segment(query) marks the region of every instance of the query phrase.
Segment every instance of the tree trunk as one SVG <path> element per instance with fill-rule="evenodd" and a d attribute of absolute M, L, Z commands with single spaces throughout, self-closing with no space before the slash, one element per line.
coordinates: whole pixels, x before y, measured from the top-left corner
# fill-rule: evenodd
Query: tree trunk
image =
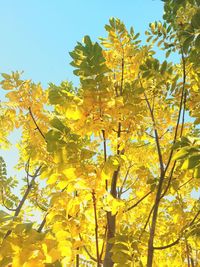
<path fill-rule="evenodd" d="M 103 265 L 103 267 L 112 267 L 114 263 L 113 262 L 111 258 L 112 253 L 111 252 L 113 245 L 112 243 L 109 243 L 109 239 L 115 237 L 116 225 L 116 215 L 112 215 L 111 212 L 107 212 L 107 220 L 108 230 L 106 240 L 106 250 Z M 120 169 L 120 165 L 116 171 L 114 171 L 111 184 L 111 192 L 110 190 L 111 195 L 115 198 L 117 197 L 117 190 L 116 192 L 117 181 Z"/>
<path fill-rule="evenodd" d="M 109 243 L 109 239 L 114 237 L 115 235 L 116 218 L 116 215 L 111 215 L 111 212 L 108 212 L 107 214 L 107 218 L 108 228 L 106 240 L 106 250 L 103 265 L 103 267 L 113 267 L 113 263 L 114 264 L 111 258 L 111 250 L 113 246 L 113 244 L 111 243 Z"/>
<path fill-rule="evenodd" d="M 158 213 L 159 205 L 162 189 L 163 182 L 164 180 L 165 174 L 162 170 L 160 179 L 156 196 L 154 209 L 152 219 L 150 231 L 150 235 L 148 245 L 148 254 L 147 263 L 147 267 L 152 267 L 153 263 L 154 248 L 153 245 L 155 234 L 157 218 Z"/>

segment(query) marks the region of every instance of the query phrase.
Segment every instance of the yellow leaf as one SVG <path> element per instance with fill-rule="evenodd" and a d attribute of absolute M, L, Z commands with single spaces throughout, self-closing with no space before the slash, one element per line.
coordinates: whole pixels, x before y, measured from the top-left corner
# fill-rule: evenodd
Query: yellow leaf
<path fill-rule="evenodd" d="M 104 170 L 101 172 L 101 177 L 103 181 L 109 180 L 110 177 L 108 173 L 107 175 Z"/>
<path fill-rule="evenodd" d="M 60 181 L 57 185 L 58 188 L 62 190 L 64 188 L 68 185 L 69 182 L 67 181 Z"/>
<path fill-rule="evenodd" d="M 72 252 L 71 243 L 68 241 L 63 241 L 59 242 L 59 243 L 58 247 L 61 253 L 61 256 L 64 257 L 71 258 L 72 254 Z"/>
<path fill-rule="evenodd" d="M 47 184 L 52 184 L 56 183 L 56 180 L 57 182 L 60 178 L 60 174 L 56 173 L 55 173 L 51 175 L 47 181 Z"/>
<path fill-rule="evenodd" d="M 41 261 L 41 260 L 36 259 L 32 259 L 30 260 L 22 265 L 24 266 L 22 267 L 36 267 L 34 266 L 41 267 L 45 267 L 45 266 Z M 18 267 L 14 265 L 13 265 L 13 267 Z"/>
<path fill-rule="evenodd" d="M 49 260 L 47 263 L 52 263 L 56 261 L 61 258 L 61 255 L 59 251 L 55 248 L 53 248 L 53 250 L 52 248 L 48 254 Z"/>
<path fill-rule="evenodd" d="M 75 170 L 77 169 L 73 168 L 68 168 L 66 169 L 65 169 L 62 171 L 63 173 L 66 177 L 66 178 L 70 180 L 71 179 L 77 178 L 76 177 Z"/>
<path fill-rule="evenodd" d="M 78 106 L 73 105 L 75 106 L 72 106 L 68 107 L 66 112 L 65 114 L 68 119 L 77 120 L 81 118 L 81 113 L 77 107 Z"/>
<path fill-rule="evenodd" d="M 56 237 L 58 241 L 59 239 L 59 242 L 63 240 L 65 240 L 69 237 L 69 233 L 63 230 L 56 232 Z"/>

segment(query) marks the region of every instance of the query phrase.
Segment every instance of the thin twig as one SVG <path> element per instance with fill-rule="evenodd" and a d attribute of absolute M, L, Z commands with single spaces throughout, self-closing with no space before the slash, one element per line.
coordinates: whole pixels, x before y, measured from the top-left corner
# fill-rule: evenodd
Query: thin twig
<path fill-rule="evenodd" d="M 122 195 L 132 188 L 132 187 L 139 179 L 140 178 L 136 178 L 134 182 L 130 184 L 132 185 L 128 186 L 125 190 L 123 190 L 121 195 Z"/>
<path fill-rule="evenodd" d="M 96 262 L 97 262 L 97 259 L 91 255 L 91 254 L 85 245 L 83 245 L 83 247 L 85 251 L 90 258 L 92 260 Z M 80 233 L 79 232 L 79 237 L 82 242 L 83 240 L 83 239 Z"/>
<path fill-rule="evenodd" d="M 40 166 L 40 167 L 36 169 L 35 174 L 32 179 L 23 196 L 16 209 L 14 215 L 14 219 L 12 220 L 15 220 L 18 216 L 24 204 L 24 203 L 26 200 L 32 188 L 38 173 L 39 173 L 42 166 Z M 4 237 L 5 240 L 12 232 L 12 230 L 8 230 Z"/>
<path fill-rule="evenodd" d="M 185 120 L 185 116 L 186 104 L 187 96 L 187 92 L 185 88 L 186 78 L 186 63 L 184 55 L 183 50 L 181 51 L 183 66 L 183 88 L 184 92 L 183 101 L 183 107 L 182 122 L 180 134 L 180 138 L 183 134 L 184 124 Z"/>
<path fill-rule="evenodd" d="M 187 184 L 193 179 L 193 177 L 191 178 L 184 183 L 178 187 L 178 191 L 180 189 Z"/>
<path fill-rule="evenodd" d="M 160 250 L 168 248 L 173 246 L 179 243 L 179 242 L 183 236 L 185 231 L 194 224 L 195 220 L 196 220 L 200 213 L 200 210 L 199 210 L 194 217 L 191 222 L 185 225 L 180 232 L 180 236 L 173 242 L 167 245 L 158 247 L 154 247 L 154 249 Z"/>
<path fill-rule="evenodd" d="M 105 134 L 105 130 L 103 128 L 102 133 L 103 137 L 103 141 L 104 155 L 104 164 L 107 160 L 107 147 Z M 108 191 L 108 180 L 106 180 L 105 183 L 106 191 Z"/>
<path fill-rule="evenodd" d="M 165 173 L 166 173 L 171 161 L 172 157 L 174 151 L 173 146 L 175 144 L 178 134 L 178 130 L 181 117 L 182 108 L 184 99 L 185 92 L 186 76 L 185 63 L 185 59 L 182 51 L 183 70 L 183 83 L 181 93 L 181 98 L 179 106 L 179 111 L 176 125 L 174 137 L 170 154 L 168 160 L 168 161 L 165 168 Z M 183 129 L 183 124 L 182 125 L 182 129 L 180 134 L 182 135 Z M 183 121 L 182 123 L 184 123 L 184 115 L 183 117 Z M 186 113 L 182 114 L 185 115 L 185 114 Z M 186 102 L 186 99 L 185 100 Z"/>
<path fill-rule="evenodd" d="M 43 211 L 47 212 L 48 209 L 40 205 L 39 201 L 38 203 L 38 200 L 37 196 L 38 198 L 37 194 L 35 200 L 36 201 L 36 205 Z"/>
<path fill-rule="evenodd" d="M 126 212 L 132 210 L 134 208 L 143 201 L 146 197 L 150 195 L 153 191 L 150 191 L 146 194 L 134 204 L 131 206 L 126 210 L 124 211 Z"/>
<path fill-rule="evenodd" d="M 32 119 L 36 127 L 36 128 L 39 132 L 45 141 L 46 141 L 46 140 L 45 136 L 40 128 L 37 123 L 33 115 L 31 108 L 29 106 L 28 110 L 29 108 L 29 112 Z"/>
<path fill-rule="evenodd" d="M 130 166 L 127 170 L 126 174 L 123 181 L 118 193 L 118 197 L 120 198 L 122 194 L 123 188 L 126 182 L 130 171 Z"/>
<path fill-rule="evenodd" d="M 150 211 L 144 226 L 141 233 L 139 237 L 140 240 L 143 235 L 149 222 L 154 209 L 155 205 L 153 205 Z"/>
<path fill-rule="evenodd" d="M 30 156 L 25 166 L 25 171 L 27 175 L 26 176 L 27 186 L 31 185 L 30 184 L 29 179 L 29 174 L 30 160 Z"/>

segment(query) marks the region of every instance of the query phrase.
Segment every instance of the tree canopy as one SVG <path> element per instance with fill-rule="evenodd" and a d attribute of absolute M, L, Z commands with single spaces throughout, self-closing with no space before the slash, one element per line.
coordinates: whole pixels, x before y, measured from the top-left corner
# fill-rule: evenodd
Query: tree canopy
<path fill-rule="evenodd" d="M 14 177 L 8 177 L 4 159 L 0 156 L 0 243 L 0 266 L 27 267 L 35 266 L 40 267 L 78 266 L 131 267 L 167 267 L 200 266 L 200 199 L 196 196 L 199 192 L 200 178 L 200 62 L 200 0 L 164 0 L 164 12 L 163 21 L 151 22 L 146 32 L 147 40 L 144 45 L 132 27 L 129 31 L 119 18 L 111 18 L 105 26 L 106 36 L 95 43 L 86 35 L 70 53 L 75 75 L 79 76 L 80 84 L 76 89 L 70 81 L 63 81 L 59 86 L 52 83 L 46 89 L 30 80 L 24 80 L 20 72 L 2 73 L 1 84 L 2 89 L 7 91 L 6 100 L 0 103 L 0 130 L 1 149 L 9 149 L 9 134 L 20 128 L 21 138 L 17 146 L 19 154 L 18 171 L 26 174 L 23 178 L 23 185 L 18 196 L 14 193 L 19 186 L 19 181 Z M 156 57 L 156 47 L 160 48 L 165 55 L 164 61 Z M 179 54 L 179 63 L 173 63 L 173 53 Z M 43 219 L 34 219 L 33 214 L 39 214 Z"/>

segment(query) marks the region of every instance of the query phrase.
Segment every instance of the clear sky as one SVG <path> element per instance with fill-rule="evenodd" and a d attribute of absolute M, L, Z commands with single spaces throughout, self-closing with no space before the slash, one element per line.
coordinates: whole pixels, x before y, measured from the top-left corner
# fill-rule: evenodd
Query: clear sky
<path fill-rule="evenodd" d="M 50 82 L 59 83 L 63 80 L 71 80 L 77 83 L 77 79 L 72 74 L 73 69 L 69 64 L 71 59 L 68 52 L 72 51 L 77 41 L 81 41 L 84 35 L 90 35 L 92 39 L 96 41 L 98 37 L 107 35 L 104 28 L 110 17 L 119 17 L 128 27 L 133 26 L 136 32 L 141 32 L 144 41 L 144 33 L 150 22 L 162 19 L 163 9 L 163 2 L 160 0 L 99 0 L 22 0 L 0 0 L 0 26 L 1 30 L 0 53 L 0 72 L 8 72 L 18 70 L 24 70 L 24 77 L 33 79 L 36 82 L 41 82 L 45 86 Z"/>

